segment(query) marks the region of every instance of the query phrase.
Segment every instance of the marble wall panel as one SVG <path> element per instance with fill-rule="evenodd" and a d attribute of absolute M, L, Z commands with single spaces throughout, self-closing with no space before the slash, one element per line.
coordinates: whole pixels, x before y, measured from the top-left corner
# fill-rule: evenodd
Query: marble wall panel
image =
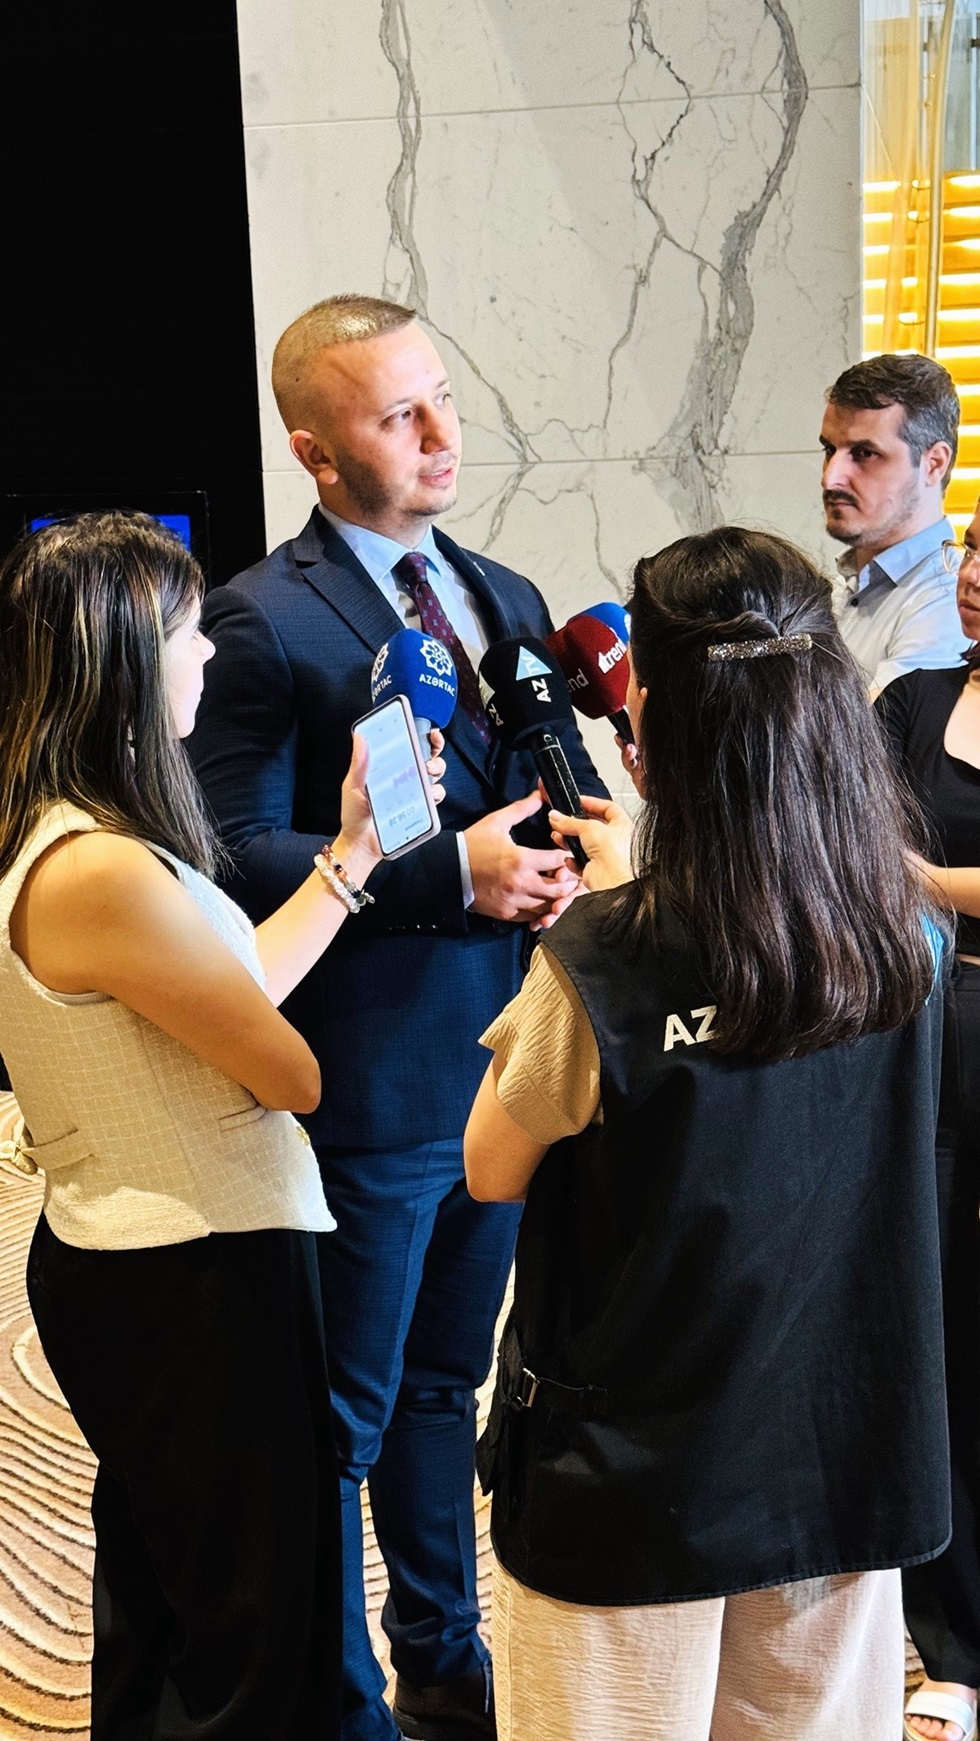
<path fill-rule="evenodd" d="M 834 0 L 697 0 L 683 6 L 660 0 L 434 0 L 364 0 L 358 5 L 327 0 L 238 0 L 245 124 L 287 124 L 390 115 L 403 91 L 409 108 L 439 114 L 640 101 L 664 97 L 780 90 L 790 81 L 813 89 L 857 84 L 859 57 L 858 7 Z"/>
<path fill-rule="evenodd" d="M 859 0 L 691 0 L 684 8 L 640 0 L 380 0 L 353 10 L 332 0 L 239 0 L 269 543 L 296 532 L 312 499 L 312 486 L 290 460 L 267 385 L 272 346 L 285 324 L 308 303 L 342 288 L 381 291 L 419 306 L 452 371 L 467 443 L 458 508 L 446 521 L 462 539 L 532 573 L 557 616 L 621 586 L 638 551 L 725 517 L 766 521 L 830 558 L 821 530 L 815 444 L 824 387 L 860 351 Z"/>

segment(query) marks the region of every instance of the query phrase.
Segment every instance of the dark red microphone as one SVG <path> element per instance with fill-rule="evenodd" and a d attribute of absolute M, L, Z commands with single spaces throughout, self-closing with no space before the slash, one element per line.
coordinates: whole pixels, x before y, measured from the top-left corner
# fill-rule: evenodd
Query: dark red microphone
<path fill-rule="evenodd" d="M 577 710 L 592 719 L 608 717 L 625 744 L 633 743 L 633 732 L 625 706 L 629 675 L 626 641 L 613 626 L 588 611 L 571 618 L 564 627 L 553 632 L 546 644 L 559 664 L 568 683 L 572 701 Z"/>

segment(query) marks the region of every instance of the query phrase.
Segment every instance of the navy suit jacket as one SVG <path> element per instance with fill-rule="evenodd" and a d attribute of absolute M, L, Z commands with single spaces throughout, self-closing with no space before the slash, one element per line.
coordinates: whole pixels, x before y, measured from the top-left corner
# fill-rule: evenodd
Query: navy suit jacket
<path fill-rule="evenodd" d="M 320 1107 L 303 1120 L 316 1144 L 349 1147 L 399 1147 L 460 1136 L 487 1059 L 477 1044 L 479 1035 L 517 990 L 530 953 L 527 927 L 488 920 L 464 910 L 456 834 L 486 813 L 532 791 L 537 777 L 531 757 L 496 746 L 488 752 L 461 708 L 447 727 L 446 772 L 441 834 L 397 861 L 380 864 L 369 881 L 376 903 L 347 921 L 335 942 L 282 1007 L 317 1055 L 324 1083 Z M 215 644 L 189 752 L 235 867 L 226 886 L 256 922 L 269 915 L 308 877 L 314 854 L 339 831 L 340 788 L 350 760 L 350 725 L 371 706 L 370 674 L 375 655 L 403 622 L 335 530 L 316 509 L 301 534 L 206 598 L 202 627 Z M 544 637 L 553 629 L 543 598 L 529 581 L 485 558 L 476 558 L 436 531 L 437 545 L 477 598 L 491 642 L 525 633 Z M 577 729 L 563 733 L 565 751 L 581 790 L 604 793 Z M 551 845 L 543 812 L 519 832 L 525 844 Z"/>

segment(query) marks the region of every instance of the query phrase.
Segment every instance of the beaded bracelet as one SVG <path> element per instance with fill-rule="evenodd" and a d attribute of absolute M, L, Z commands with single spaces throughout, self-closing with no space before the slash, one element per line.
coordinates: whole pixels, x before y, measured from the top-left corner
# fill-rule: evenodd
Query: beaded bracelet
<path fill-rule="evenodd" d="M 371 894 L 357 886 L 353 881 L 330 845 L 325 845 L 322 850 L 322 854 L 347 891 L 358 901 L 360 907 L 369 904 L 375 904 L 374 898 Z"/>
<path fill-rule="evenodd" d="M 314 856 L 313 864 L 328 887 L 342 902 L 351 914 L 357 914 L 366 904 L 374 904 L 374 896 L 355 885 L 329 845 L 325 845 L 320 853 Z"/>

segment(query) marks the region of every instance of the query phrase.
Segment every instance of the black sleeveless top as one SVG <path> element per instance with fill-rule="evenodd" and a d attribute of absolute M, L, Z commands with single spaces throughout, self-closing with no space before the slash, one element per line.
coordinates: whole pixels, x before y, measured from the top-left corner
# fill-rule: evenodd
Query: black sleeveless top
<path fill-rule="evenodd" d="M 980 770 L 948 754 L 944 740 L 950 717 L 970 675 L 962 664 L 954 668 L 916 671 L 900 675 L 881 692 L 873 707 L 884 728 L 893 761 L 911 787 L 923 811 L 929 833 L 929 850 L 935 864 L 951 867 L 980 865 Z M 957 950 L 980 957 L 980 919 L 961 914 L 957 916 Z"/>
<path fill-rule="evenodd" d="M 544 939 L 580 994 L 599 1045 L 603 1122 L 550 1148 L 532 1182 L 519 1235 L 514 1309 L 504 1337 L 494 1410 L 478 1456 L 484 1487 L 493 1486 L 492 1536 L 500 1562 L 523 1584 L 553 1597 L 591 1605 L 629 1605 L 710 1597 L 827 1574 L 909 1564 L 935 1556 L 949 1537 L 949 1509 L 934 1151 L 942 999 L 937 993 L 907 1027 L 795 1060 L 764 1064 L 719 1056 L 707 1044 L 714 1004 L 701 964 L 676 927 L 662 920 L 656 941 L 609 940 L 606 924 L 623 891 L 580 898 Z"/>

